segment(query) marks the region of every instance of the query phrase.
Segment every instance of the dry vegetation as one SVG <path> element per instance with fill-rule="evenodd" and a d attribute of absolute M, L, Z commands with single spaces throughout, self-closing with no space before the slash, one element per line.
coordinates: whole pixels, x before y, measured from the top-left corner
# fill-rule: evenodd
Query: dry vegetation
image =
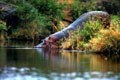
<path fill-rule="evenodd" d="M 103 28 L 102 25 L 101 26 L 98 22 L 94 21 L 96 22 L 91 22 L 91 21 L 87 23 L 86 23 L 85 27 L 87 27 L 82 30 L 75 31 L 74 33 L 70 33 L 70 37 L 67 39 L 63 40 L 63 41 L 61 45 L 62 48 L 65 49 L 71 49 L 84 50 L 82 51 L 86 50 L 96 52 L 101 52 L 106 53 L 104 52 L 115 53 L 119 53 L 120 51 L 120 20 L 118 19 L 116 18 L 118 17 L 113 17 L 115 18 L 112 18 L 110 26 L 110 28 L 108 29 Z"/>

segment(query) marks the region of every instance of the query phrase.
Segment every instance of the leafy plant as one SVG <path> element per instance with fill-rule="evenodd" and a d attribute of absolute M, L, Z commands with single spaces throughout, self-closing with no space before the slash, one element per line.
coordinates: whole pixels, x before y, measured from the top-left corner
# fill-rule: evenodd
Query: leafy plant
<path fill-rule="evenodd" d="M 95 8 L 96 4 L 96 2 L 91 0 L 86 2 L 84 2 L 80 0 L 74 0 L 73 4 L 72 5 L 72 9 L 73 19 L 76 19 L 77 18 L 82 14 L 89 11 L 96 10 L 96 6 Z M 94 5 L 94 6 L 93 7 L 93 5 Z"/>
<path fill-rule="evenodd" d="M 58 3 L 58 1 L 54 0 L 30 0 L 32 1 L 27 1 L 32 4 L 33 4 L 33 5 L 37 10 L 38 8 L 38 11 L 42 14 L 44 14 L 50 16 L 52 19 L 52 17 L 61 19 L 62 17 L 63 19 L 63 15 L 62 10 L 63 10 L 65 6 L 64 2 L 62 5 L 62 3 Z"/>
<path fill-rule="evenodd" d="M 5 29 L 6 31 L 6 23 L 2 21 L 0 21 L 0 33 L 4 31 Z"/>
<path fill-rule="evenodd" d="M 3 34 L 6 29 L 6 23 L 2 21 L 0 21 L 0 41 L 5 39 L 4 38 L 5 35 Z"/>
<path fill-rule="evenodd" d="M 62 47 L 62 48 L 67 49 L 76 49 L 85 50 L 83 49 L 87 48 L 88 44 L 87 44 L 91 38 L 92 39 L 95 35 L 96 37 L 96 34 L 99 30 L 103 28 L 99 22 L 100 21 L 89 21 L 84 25 L 84 29 L 80 30 L 82 29 L 78 29 L 77 31 L 71 32 L 69 33 L 69 37 L 67 40 L 66 38 L 64 42 L 63 40 Z"/>
<path fill-rule="evenodd" d="M 83 30 L 78 30 L 73 33 L 70 33 L 70 37 L 68 39 L 64 39 L 66 40 L 62 43 L 62 47 L 65 49 L 75 49 L 84 50 L 96 52 L 101 53 L 107 54 L 105 53 L 119 54 L 120 52 L 120 18 L 117 16 L 112 16 L 111 25 L 110 23 L 110 27 L 109 29 L 105 29 L 101 27 L 103 26 L 98 23 L 100 22 L 87 22 L 87 23 Z"/>
<path fill-rule="evenodd" d="M 55 0 L 21 0 L 23 1 L 19 0 L 1 0 L 3 1 L 10 4 L 14 4 L 14 7 L 16 7 L 16 13 L 14 13 L 13 17 L 16 16 L 20 19 L 17 25 L 13 26 L 9 25 L 11 26 L 10 29 L 10 33 L 11 31 L 10 37 L 13 38 L 17 39 L 18 37 L 23 38 L 21 37 L 28 39 L 28 35 L 31 39 L 35 39 L 33 37 L 37 36 L 38 37 L 42 37 L 42 38 L 47 36 L 52 33 L 53 25 L 54 23 L 57 23 L 63 18 L 63 14 L 62 11 L 64 7 L 64 3 L 59 3 Z M 11 20 L 13 19 L 15 18 L 11 18 Z M 56 25 L 58 24 L 55 24 Z"/>
<path fill-rule="evenodd" d="M 85 42 L 88 42 L 92 37 L 93 39 L 93 35 L 94 37 L 96 32 L 97 33 L 102 27 L 100 23 L 98 22 L 100 21 L 88 21 L 85 25 L 84 30 L 83 28 L 80 32 L 81 36 Z"/>

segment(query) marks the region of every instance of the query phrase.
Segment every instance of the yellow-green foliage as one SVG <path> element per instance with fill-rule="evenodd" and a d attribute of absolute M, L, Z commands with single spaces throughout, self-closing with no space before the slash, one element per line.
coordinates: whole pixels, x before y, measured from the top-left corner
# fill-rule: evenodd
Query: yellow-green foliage
<path fill-rule="evenodd" d="M 89 11 L 96 10 L 97 10 L 96 7 L 97 3 L 96 5 L 96 1 L 90 0 L 86 2 L 79 0 L 74 0 L 72 6 L 71 5 L 73 17 L 75 20 L 77 18 L 84 13 Z M 94 6 L 93 7 L 93 5 L 94 5 Z"/>
<path fill-rule="evenodd" d="M 11 38 L 14 39 L 21 38 L 22 40 L 22 38 L 27 40 L 28 38 L 28 37 L 32 39 L 35 39 L 32 37 L 38 37 L 38 39 L 42 37 L 42 38 L 47 36 L 54 32 L 53 29 L 53 25 L 55 25 L 55 27 L 62 18 L 63 20 L 64 15 L 63 14 L 63 10 L 65 6 L 65 4 L 63 3 L 58 3 L 58 0 L 0 0 L 2 1 L 9 4 L 14 5 L 15 9 L 16 7 L 16 12 L 12 15 L 16 17 L 17 17 L 18 21 L 14 21 L 14 18 L 11 17 L 11 22 L 8 21 L 10 27 L 9 28 L 7 32 L 7 35 L 8 33 L 10 40 Z M 13 18 L 13 22 L 12 20 Z"/>
<path fill-rule="evenodd" d="M 119 19 L 113 19 L 111 22 L 110 28 L 108 29 L 102 29 L 98 32 L 96 37 L 92 38 L 89 42 L 89 45 L 90 49 L 96 52 L 112 52 L 119 53 L 120 51 L 120 24 Z"/>
<path fill-rule="evenodd" d="M 3 31 L 6 30 L 6 23 L 2 21 L 0 21 L 0 40 L 4 40 L 4 36 Z"/>
<path fill-rule="evenodd" d="M 62 48 L 67 49 L 79 49 L 82 50 L 80 49 L 84 50 L 87 45 L 86 42 L 87 44 L 89 40 L 96 35 L 96 34 L 99 30 L 99 29 L 103 28 L 102 27 L 99 22 L 100 21 L 88 21 L 85 25 L 84 29 L 80 30 L 79 28 L 78 30 L 73 32 L 69 32 L 69 36 L 70 35 L 68 39 L 64 39 L 66 40 L 62 43 Z"/>
<path fill-rule="evenodd" d="M 91 49 L 96 52 L 96 51 L 99 52 L 99 51 L 103 52 L 107 50 L 107 51 L 111 52 L 111 50 L 115 51 L 119 52 L 118 51 L 120 47 L 120 32 L 116 30 L 109 29 L 107 30 L 100 30 L 99 34 L 98 32 L 98 37 L 96 37 L 90 40 L 89 45 L 90 47 L 91 45 Z"/>
<path fill-rule="evenodd" d="M 34 21 L 30 23 L 26 26 L 30 26 L 28 27 L 24 27 L 23 29 L 23 27 L 15 30 L 13 34 L 12 33 L 11 38 L 22 39 L 34 40 L 34 37 L 37 33 L 38 35 L 37 24 L 36 25 Z"/>
<path fill-rule="evenodd" d="M 72 15 L 74 20 L 75 19 L 77 18 L 82 14 L 86 12 L 98 10 L 99 11 L 105 11 L 109 13 L 110 14 L 116 14 L 114 15 L 118 14 L 119 16 L 120 12 L 120 0 L 73 0 L 73 4 L 71 6 L 72 14 L 74 15 Z"/>
<path fill-rule="evenodd" d="M 120 19 L 116 17 L 113 16 L 112 19 L 110 26 L 110 28 L 109 29 L 105 29 L 97 22 L 91 22 L 91 21 L 86 24 L 83 30 L 78 30 L 73 33 L 70 33 L 70 37 L 68 39 L 64 39 L 66 40 L 62 43 L 62 48 L 65 49 L 73 49 L 86 50 L 96 52 L 103 52 L 107 53 L 105 52 L 114 53 L 119 53 L 120 51 Z"/>
<path fill-rule="evenodd" d="M 6 30 L 6 23 L 2 21 L 0 21 L 0 32 L 3 32 L 1 31 Z"/>

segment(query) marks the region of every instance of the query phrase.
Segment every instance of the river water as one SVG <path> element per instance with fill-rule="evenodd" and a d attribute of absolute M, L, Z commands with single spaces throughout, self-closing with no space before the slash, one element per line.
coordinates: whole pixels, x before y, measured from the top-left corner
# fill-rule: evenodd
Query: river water
<path fill-rule="evenodd" d="M 5 43 L 0 43 L 0 80 L 120 80 L 120 64 L 119 59 L 115 59 L 108 55 L 109 56 L 104 56 L 99 54 L 89 53 L 83 53 L 79 51 L 71 51 L 59 50 L 49 49 L 51 50 L 45 49 L 47 50 L 41 49 L 36 49 L 32 48 L 34 45 L 34 43 L 28 42 L 23 43 L 17 42 L 19 43 L 13 42 L 3 42 Z"/>

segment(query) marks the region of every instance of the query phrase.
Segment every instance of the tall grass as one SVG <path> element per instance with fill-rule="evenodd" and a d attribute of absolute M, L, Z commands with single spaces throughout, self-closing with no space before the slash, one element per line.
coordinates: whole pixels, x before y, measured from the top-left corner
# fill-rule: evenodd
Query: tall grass
<path fill-rule="evenodd" d="M 92 39 L 95 35 L 96 37 L 96 34 L 99 30 L 103 28 L 101 24 L 100 25 L 99 21 L 87 21 L 89 22 L 85 22 L 87 23 L 85 24 L 83 29 L 81 30 L 82 29 L 77 29 L 77 31 L 72 32 L 74 31 L 70 32 L 69 33 L 69 38 L 64 40 L 66 41 L 62 43 L 62 48 L 67 49 L 80 49 L 84 50 L 86 48 L 84 47 L 88 45 L 87 44 L 91 38 Z"/>
<path fill-rule="evenodd" d="M 66 38 L 64 42 L 63 40 L 62 47 L 64 49 L 73 49 L 84 50 L 96 52 L 109 53 L 120 53 L 120 18 L 116 17 L 117 16 L 112 16 L 111 25 L 110 23 L 110 28 L 108 29 L 102 28 L 104 27 L 100 24 L 98 23 L 100 22 L 92 22 L 94 21 L 87 22 L 83 30 L 78 30 L 74 32 L 70 33 L 70 36 L 67 40 Z"/>
<path fill-rule="evenodd" d="M 113 16 L 112 19 L 110 26 L 110 28 L 108 29 L 101 29 L 97 34 L 97 36 L 90 40 L 89 45 L 91 46 L 91 50 L 95 51 L 96 52 L 101 52 L 106 53 L 104 52 L 115 53 L 120 53 L 120 18 L 117 16 Z"/>

